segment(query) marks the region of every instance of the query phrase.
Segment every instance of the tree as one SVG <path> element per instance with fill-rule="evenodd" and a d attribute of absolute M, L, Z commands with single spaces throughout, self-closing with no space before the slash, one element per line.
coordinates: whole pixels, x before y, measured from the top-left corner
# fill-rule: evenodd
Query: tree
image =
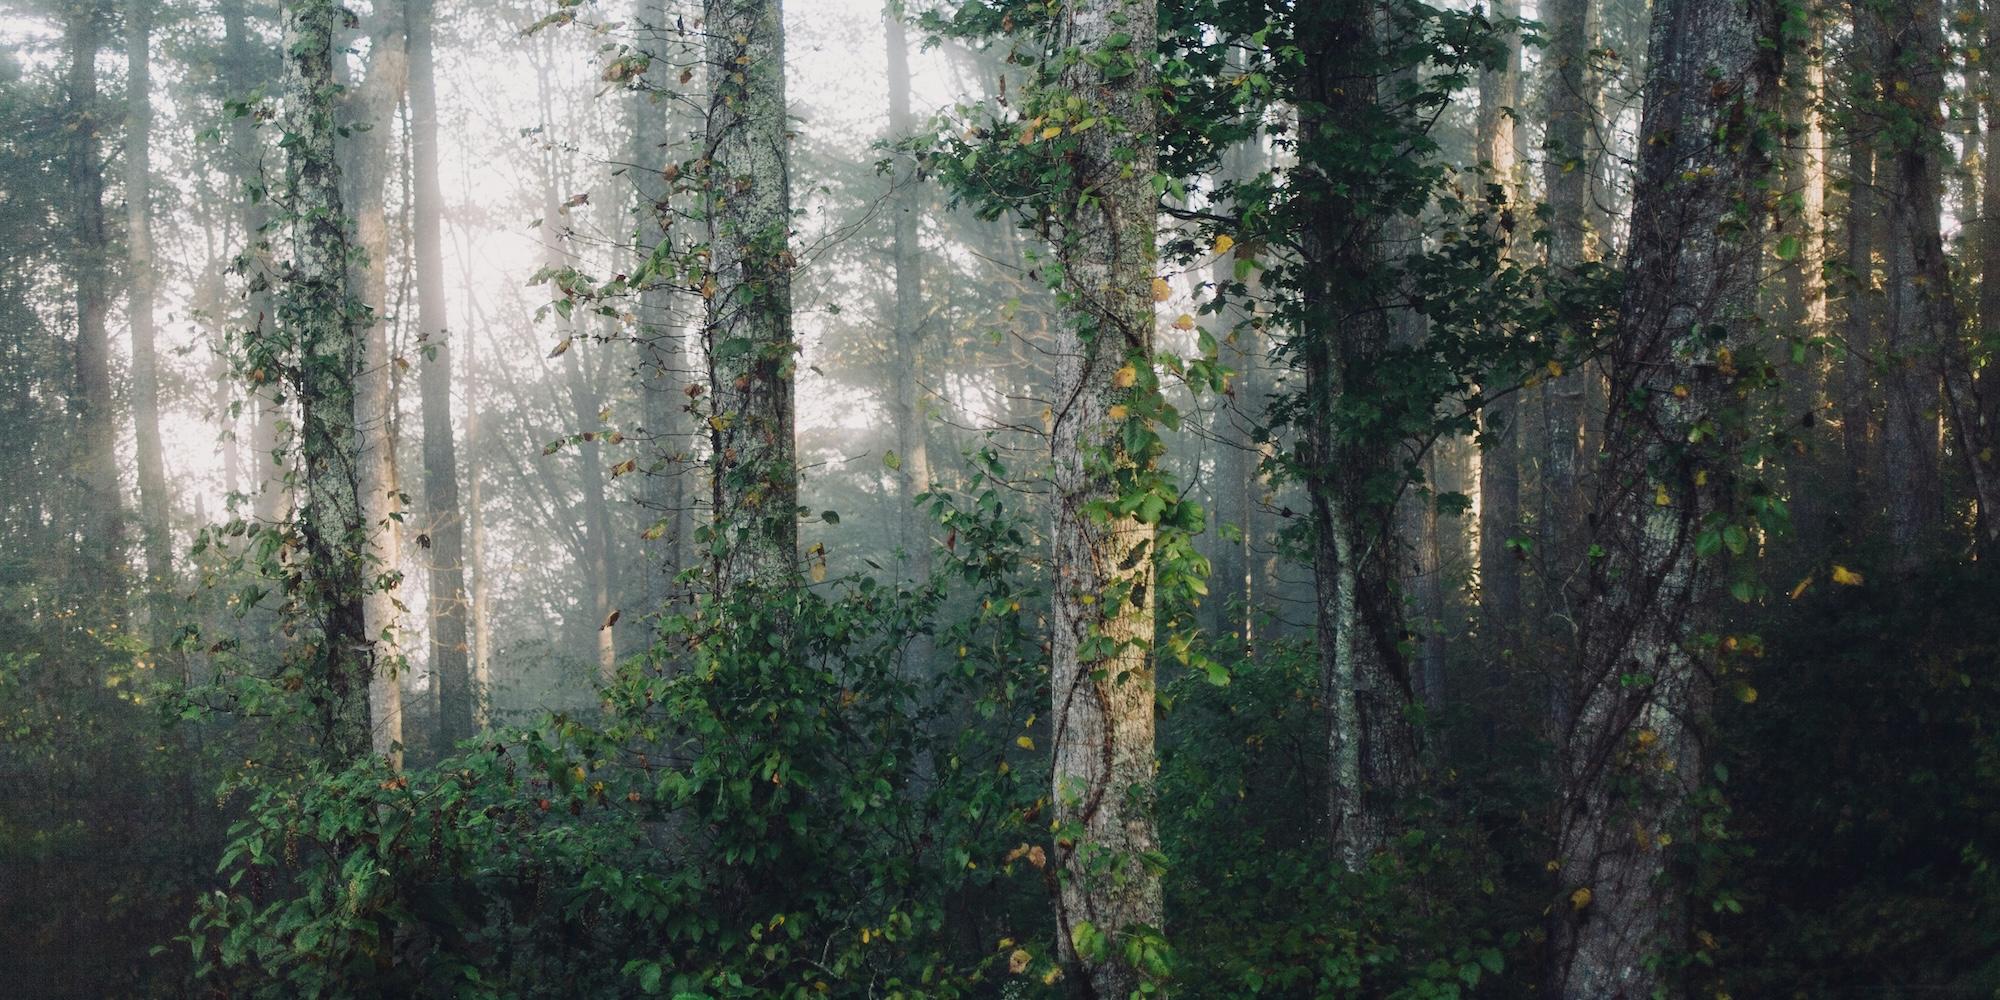
<path fill-rule="evenodd" d="M 896 517 L 897 541 L 919 574 L 927 559 L 927 547 L 917 533 L 916 495 L 930 488 L 931 473 L 918 350 L 924 328 L 922 249 L 919 237 L 921 183 L 912 165 L 898 157 L 892 185 L 894 295 L 889 403 L 895 434 L 897 459 L 893 463 L 901 501 Z M 891 140 L 908 139 L 915 126 L 910 106 L 910 77 L 907 43 L 900 0 L 889 0 L 884 12 Z"/>
<path fill-rule="evenodd" d="M 1481 452 L 1478 487 L 1480 494 L 1478 558 L 1483 635 L 1499 645 L 1488 653 L 1502 666 L 1518 653 L 1523 621 L 1520 563 L 1510 544 L 1521 529 L 1521 444 L 1518 425 L 1522 411 L 1513 392 L 1501 392 L 1486 401 L 1480 412 L 1485 441 Z M 1517 5 L 1510 0 L 1496 0 L 1489 12 L 1509 34 L 1500 64 L 1482 70 L 1477 130 L 1478 158 L 1491 171 L 1490 185 L 1496 186 L 1504 202 L 1499 218 L 1511 220 L 1522 204 L 1516 114 L 1521 101 L 1521 47 L 1518 33 L 1510 23 L 1518 19 Z M 1496 237 L 1505 243 L 1511 239 L 1513 225 L 1505 223 Z"/>
<path fill-rule="evenodd" d="M 117 428 L 107 325 L 110 256 L 104 216 L 97 61 L 106 16 L 101 0 L 78 0 L 64 5 L 64 47 L 67 54 L 68 171 L 71 237 L 69 256 L 75 313 L 74 384 L 69 400 L 78 449 L 75 464 L 80 482 L 76 530 L 81 538 L 82 590 L 108 596 L 120 593 L 124 552 L 124 528 L 116 450 Z M 115 618 L 123 616 L 114 605 L 106 610 Z"/>
<path fill-rule="evenodd" d="M 1579 654 L 1566 679 L 1567 705 L 1558 741 L 1559 823 L 1546 991 L 1552 996 L 1646 996 L 1665 988 L 1667 971 L 1651 959 L 1680 949 L 1687 895 L 1668 872 L 1664 844 L 1694 835 L 1679 823 L 1706 771 L 1701 742 L 1722 647 L 1709 639 L 1721 552 L 1742 552 L 1770 506 L 1756 481 L 1752 397 L 1764 378 L 1755 308 L 1764 213 L 1757 209 L 1769 154 L 1779 60 L 1767 5 L 1704 0 L 1669 0 L 1654 6 L 1648 98 L 1641 127 L 1641 156 L 1600 481 L 1594 503 L 1596 558 L 1582 607 Z"/>
<path fill-rule="evenodd" d="M 173 582 L 172 542 L 169 515 L 172 504 L 165 477 L 160 424 L 160 380 L 154 311 L 156 277 L 152 233 L 151 144 L 152 138 L 151 61 L 151 0 L 129 0 L 126 10 L 128 73 L 126 144 L 127 255 L 129 275 L 128 304 L 132 345 L 132 398 L 143 549 L 146 567 L 150 630 L 156 646 L 167 641 Z"/>
<path fill-rule="evenodd" d="M 369 697 L 377 664 L 365 614 L 368 531 L 360 494 L 363 480 L 361 436 L 356 417 L 356 386 L 363 360 L 365 319 L 347 284 L 352 261 L 337 160 L 333 41 L 338 9 L 333 0 L 293 0 L 283 5 L 285 173 L 283 193 L 290 257 L 285 270 L 279 324 L 296 357 L 293 389 L 300 407 L 300 457 L 306 491 L 298 524 L 304 550 L 302 605 L 315 630 L 306 681 L 314 705 L 323 755 L 336 766 L 369 754 L 373 744 Z"/>
<path fill-rule="evenodd" d="M 1128 499 L 1149 489 L 1157 454 L 1144 443 L 1159 408 L 1153 357 L 1157 195 L 1151 187 L 1159 116 L 1154 93 L 1157 10 L 1153 0 L 1067 0 L 1054 15 L 1060 74 L 1035 107 L 1058 124 L 1092 116 L 1103 126 L 1072 134 L 1065 147 L 1069 174 L 1053 193 L 1054 247 L 1062 268 L 1052 439 L 1054 520 L 1051 539 L 1053 795 L 1060 890 L 1057 913 L 1058 946 L 1073 976 L 1095 997 L 1129 997 L 1155 970 L 1136 960 L 1164 924 L 1153 809 L 1157 521 L 1129 508 Z M 1052 139 L 1029 122 L 1029 139 Z"/>
<path fill-rule="evenodd" d="M 1376 8 L 1365 0 L 1307 0 L 1294 11 L 1301 160 L 1291 179 L 1297 201 L 1299 323 L 1293 348 L 1302 376 L 1300 471 L 1310 503 L 1317 613 L 1316 640 L 1327 723 L 1327 833 L 1344 866 L 1355 869 L 1386 840 L 1396 797 L 1414 778 L 1417 745 L 1407 714 L 1412 691 L 1397 643 L 1403 632 L 1393 580 L 1395 470 L 1387 442 L 1351 424 L 1352 399 L 1377 400 L 1382 360 L 1391 348 L 1390 302 L 1395 280 L 1384 249 L 1384 218 L 1397 216 L 1411 191 L 1378 184 L 1371 175 L 1384 170 L 1384 131 L 1400 128 L 1378 103 L 1378 73 L 1382 65 Z M 1385 214 L 1369 203 L 1378 199 L 1390 206 Z"/>
<path fill-rule="evenodd" d="M 451 409 L 451 338 L 445 296 L 441 231 L 443 206 L 439 180 L 437 104 L 434 49 L 435 0 L 408 0 L 406 29 L 409 49 L 409 89 L 413 195 L 413 250 L 417 272 L 420 384 L 423 417 L 424 527 L 429 562 L 430 666 L 439 687 L 439 732 L 446 746 L 468 737 L 475 731 L 474 693 L 470 668 L 465 577 L 464 519 L 459 504 L 457 456 Z"/>
<path fill-rule="evenodd" d="M 788 244 L 791 210 L 782 0 L 704 0 L 710 100 L 705 139 L 706 178 L 707 266 L 701 293 L 707 304 L 704 334 L 709 366 L 712 489 L 709 552 L 719 593 L 747 584 L 760 589 L 780 584 L 795 574 L 799 504 L 795 450 L 794 369 L 796 362 L 791 310 L 791 273 L 796 263 Z"/>

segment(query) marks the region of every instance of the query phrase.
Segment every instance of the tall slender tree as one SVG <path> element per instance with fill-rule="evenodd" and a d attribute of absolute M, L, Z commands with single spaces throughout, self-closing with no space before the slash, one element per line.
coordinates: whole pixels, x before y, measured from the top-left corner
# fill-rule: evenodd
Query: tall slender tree
<path fill-rule="evenodd" d="M 1395 511 L 1386 482 L 1395 475 L 1384 443 L 1340 426 L 1343 399 L 1372 397 L 1393 337 L 1390 314 L 1396 279 L 1387 266 L 1385 215 L 1358 196 L 1370 159 L 1366 151 L 1390 124 L 1377 99 L 1383 60 L 1376 7 L 1364 0 L 1307 0 L 1294 10 L 1299 63 L 1297 86 L 1301 159 L 1290 183 L 1299 211 L 1299 320 L 1293 350 L 1303 378 L 1303 429 L 1299 460 L 1310 506 L 1316 602 L 1316 635 L 1330 764 L 1326 818 L 1328 834 L 1344 866 L 1355 869 L 1386 840 L 1395 798 L 1415 777 L 1416 744 L 1408 713 L 1413 689 L 1398 646 L 1403 628 L 1394 585 Z M 1381 192 L 1382 198 L 1399 203 L 1408 192 Z"/>
<path fill-rule="evenodd" d="M 443 208 L 439 171 L 438 115 L 434 44 L 435 0 L 408 0 L 406 30 L 409 53 L 409 94 L 413 192 L 413 250 L 417 275 L 420 385 L 423 424 L 424 524 L 429 568 L 430 666 L 439 687 L 439 732 L 447 746 L 473 734 L 475 711 L 470 669 L 464 555 L 464 521 L 459 502 L 458 465 L 451 404 L 452 337 L 447 312 L 441 229 Z"/>
<path fill-rule="evenodd" d="M 324 756 L 337 765 L 368 754 L 373 746 L 369 699 L 376 658 L 364 615 L 368 527 L 361 504 L 362 450 L 356 419 L 356 385 L 363 359 L 364 320 L 348 287 L 351 254 L 336 151 L 335 85 L 332 65 L 338 9 L 334 0 L 290 0 L 281 7 L 285 66 L 283 114 L 287 137 L 283 199 L 290 260 L 285 264 L 278 326 L 296 358 L 294 391 L 300 407 L 300 456 L 305 488 L 298 529 L 304 545 L 302 606 L 317 630 L 310 651 L 308 682 Z"/>
<path fill-rule="evenodd" d="M 132 404 L 150 632 L 156 645 L 169 639 L 168 620 L 172 612 L 173 563 L 170 524 L 171 497 L 166 484 L 160 422 L 160 375 L 154 307 L 156 279 L 152 227 L 151 147 L 153 120 L 151 93 L 151 46 L 153 3 L 148 0 L 128 0 L 125 13 L 128 64 L 125 179 L 127 210 L 128 309 L 132 356 Z"/>
<path fill-rule="evenodd" d="M 102 44 L 106 13 L 102 0 L 72 0 L 64 5 L 64 48 L 67 55 L 67 178 L 69 183 L 71 240 L 68 254 L 75 312 L 74 381 L 69 400 L 75 426 L 80 487 L 77 504 L 83 587 L 102 596 L 119 593 L 125 547 L 123 517 L 116 449 L 115 395 L 110 366 L 110 344 L 106 322 L 109 299 L 110 258 L 103 201 L 104 182 L 100 135 L 102 114 L 96 62 Z M 118 617 L 121 611 L 114 605 L 107 611 Z"/>
<path fill-rule="evenodd" d="M 1486 402 L 1480 414 L 1485 442 L 1480 455 L 1478 488 L 1480 495 L 1478 558 L 1483 635 L 1489 640 L 1488 654 L 1502 665 L 1516 653 L 1523 620 L 1521 566 L 1508 544 L 1521 530 L 1521 442 L 1517 427 L 1521 411 L 1516 394 L 1507 391 Z M 1519 34 L 1509 23 L 1519 18 L 1518 5 L 1511 0 L 1496 0 L 1489 9 L 1489 16 L 1507 26 L 1502 60 L 1481 72 L 1477 140 L 1479 157 L 1492 173 L 1488 183 L 1497 187 L 1504 201 L 1501 218 L 1512 218 L 1523 210 L 1516 114 L 1521 104 L 1521 46 Z M 1513 231 L 1505 226 L 1496 238 L 1508 240 Z"/>
<path fill-rule="evenodd" d="M 913 164 L 898 156 L 891 195 L 894 298 L 889 379 L 891 419 L 895 429 L 897 460 L 892 463 L 901 494 L 895 521 L 898 546 L 907 553 L 913 569 L 920 575 L 927 555 L 919 537 L 915 495 L 929 487 L 931 476 L 925 409 L 921 395 L 919 347 L 924 324 L 922 248 L 918 231 L 923 190 Z M 914 129 L 908 49 L 901 0 L 887 0 L 884 13 L 891 140 L 897 142 L 910 136 Z"/>
<path fill-rule="evenodd" d="M 708 267 L 701 294 L 707 302 L 704 335 L 710 365 L 712 482 L 710 551 L 718 590 L 777 585 L 795 574 L 799 507 L 795 435 L 794 373 L 797 348 L 792 328 L 791 273 L 796 264 L 789 246 L 791 208 L 782 0 L 704 0 L 710 97 L 705 140 Z"/>
<path fill-rule="evenodd" d="M 1713 647 L 1706 644 L 1719 559 L 1696 554 L 1741 549 L 1750 529 L 1743 442 L 1751 436 L 1749 394 L 1757 385 L 1759 326 L 1754 314 L 1765 213 L 1756 210 L 1766 173 L 1779 62 L 1773 10 L 1761 1 L 1666 0 L 1654 6 L 1636 199 L 1594 524 L 1602 557 L 1593 564 L 1558 746 L 1560 810 L 1546 994 L 1551 996 L 1638 997 L 1667 988 L 1659 957 L 1681 948 L 1687 895 L 1667 871 L 1664 843 L 1682 829 L 1673 825 L 1705 769 L 1700 740 L 1713 693 Z"/>

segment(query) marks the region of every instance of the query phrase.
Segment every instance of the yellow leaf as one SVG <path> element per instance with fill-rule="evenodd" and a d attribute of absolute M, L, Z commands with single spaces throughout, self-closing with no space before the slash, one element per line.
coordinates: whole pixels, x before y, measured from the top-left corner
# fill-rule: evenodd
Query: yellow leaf
<path fill-rule="evenodd" d="M 1564 374 L 1565 369 L 1563 365 L 1560 361 L 1552 359 L 1548 361 L 1546 366 L 1550 377 L 1559 377 Z"/>
<path fill-rule="evenodd" d="M 705 299 L 713 299 L 716 295 L 718 291 L 718 287 L 712 276 L 704 278 L 701 288 L 701 296 Z"/>
<path fill-rule="evenodd" d="M 1115 388 L 1123 389 L 1132 387 L 1136 383 L 1137 375 L 1135 365 L 1128 363 L 1117 370 L 1114 375 L 1113 382 Z"/>
<path fill-rule="evenodd" d="M 1664 484 L 1657 484 L 1656 489 L 1655 502 L 1657 506 L 1665 507 L 1671 505 L 1671 498 Z"/>
<path fill-rule="evenodd" d="M 827 576 L 828 570 L 825 562 L 822 560 L 813 562 L 810 568 L 810 574 L 812 581 L 816 583 L 823 582 Z"/>
<path fill-rule="evenodd" d="M 1789 598 L 1794 600 L 1798 599 L 1814 580 L 1810 575 L 1800 581 L 1789 592 Z"/>
<path fill-rule="evenodd" d="M 1031 954 L 1024 949 L 1016 949 L 1009 955 L 1008 967 L 1011 974 L 1019 975 L 1027 969 L 1032 960 Z"/>
<path fill-rule="evenodd" d="M 1580 910 L 1586 907 L 1591 903 L 1593 896 L 1592 891 L 1586 886 L 1575 890 L 1569 897 L 1573 909 Z"/>
<path fill-rule="evenodd" d="M 1862 575 L 1843 566 L 1836 564 L 1833 568 L 1831 577 L 1834 583 L 1846 586 L 1859 586 L 1865 581 Z"/>
<path fill-rule="evenodd" d="M 1173 325 L 1177 329 L 1185 331 L 1194 329 L 1196 324 L 1194 318 L 1189 314 L 1183 313 L 1178 316 Z"/>
<path fill-rule="evenodd" d="M 1744 704 L 1753 704 L 1757 701 L 1758 693 L 1755 688 L 1747 684 L 1742 684 L 1737 687 L 1734 693 L 1736 698 Z"/>
<path fill-rule="evenodd" d="M 1034 741 L 1029 737 L 1024 735 L 1018 737 L 1015 741 L 1016 745 L 1025 750 L 1034 750 Z"/>
<path fill-rule="evenodd" d="M 1219 234 L 1215 239 L 1213 246 L 1213 253 L 1220 254 L 1228 252 L 1235 244 L 1235 240 L 1230 236 L 1226 234 Z"/>
<path fill-rule="evenodd" d="M 1154 301 L 1162 302 L 1171 297 L 1172 291 L 1171 285 L 1164 279 L 1155 277 L 1152 282 L 1152 293 Z"/>
<path fill-rule="evenodd" d="M 1114 405 L 1107 411 L 1107 417 L 1113 421 L 1122 421 L 1127 417 L 1129 412 L 1128 407 L 1121 405 Z"/>
<path fill-rule="evenodd" d="M 1060 136 L 1062 132 L 1062 127 L 1053 125 L 1045 128 L 1039 133 L 1039 138 L 1043 140 L 1048 140 Z"/>

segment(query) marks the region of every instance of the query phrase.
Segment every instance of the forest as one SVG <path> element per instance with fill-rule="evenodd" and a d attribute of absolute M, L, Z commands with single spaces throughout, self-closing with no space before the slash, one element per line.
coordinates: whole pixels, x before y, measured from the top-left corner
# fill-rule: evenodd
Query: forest
<path fill-rule="evenodd" d="M 2000 998 L 2000 72 L 2000 0 L 0 0 L 0 996 L 30 998 L 1579 998 Z"/>

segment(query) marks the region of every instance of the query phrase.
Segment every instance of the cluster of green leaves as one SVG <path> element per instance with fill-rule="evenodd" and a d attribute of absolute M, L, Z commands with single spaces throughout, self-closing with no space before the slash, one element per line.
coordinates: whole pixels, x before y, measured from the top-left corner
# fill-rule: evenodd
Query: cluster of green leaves
<path fill-rule="evenodd" d="M 531 728 L 492 734 L 438 765 L 398 774 L 372 758 L 335 773 L 308 759 L 296 770 L 248 766 L 229 785 L 244 807 L 221 863 L 222 885 L 204 900 L 184 942 L 205 976 L 251 996 L 521 996 L 634 993 L 700 996 L 961 995 L 1051 967 L 1021 942 L 1048 940 L 1038 816 L 1046 759 L 1033 738 L 1046 691 L 1033 622 L 1040 598 L 1023 583 L 1030 536 L 1013 523 L 997 487 L 986 482 L 970 500 L 929 495 L 926 507 L 955 539 L 929 585 L 902 589 L 864 577 L 705 600 L 664 622 L 656 650 L 627 664 L 599 720 L 552 717 Z M 935 673 L 909 652 L 914 644 L 937 650 Z"/>

